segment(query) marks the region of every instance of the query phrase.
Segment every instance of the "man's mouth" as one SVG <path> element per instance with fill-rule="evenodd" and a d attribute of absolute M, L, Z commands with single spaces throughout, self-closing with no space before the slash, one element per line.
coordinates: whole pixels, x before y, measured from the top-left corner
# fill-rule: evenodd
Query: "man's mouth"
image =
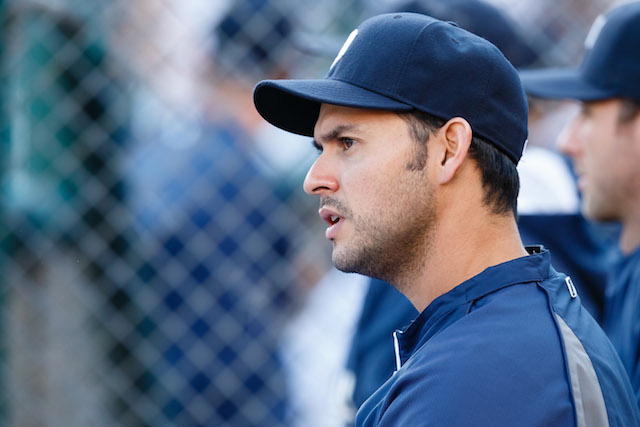
<path fill-rule="evenodd" d="M 577 186 L 579 191 L 584 191 L 586 187 L 586 179 L 584 175 L 579 175 L 577 178 Z"/>
<path fill-rule="evenodd" d="M 326 207 L 324 207 L 319 210 L 319 214 L 324 221 L 329 225 L 325 233 L 325 237 L 329 240 L 333 241 L 337 238 L 339 231 L 342 227 L 344 218 L 339 213 L 334 211 Z"/>
<path fill-rule="evenodd" d="M 342 220 L 343 218 L 337 213 L 328 208 L 324 207 L 319 210 L 319 214 L 324 221 L 330 226 L 332 226 L 336 224 Z"/>

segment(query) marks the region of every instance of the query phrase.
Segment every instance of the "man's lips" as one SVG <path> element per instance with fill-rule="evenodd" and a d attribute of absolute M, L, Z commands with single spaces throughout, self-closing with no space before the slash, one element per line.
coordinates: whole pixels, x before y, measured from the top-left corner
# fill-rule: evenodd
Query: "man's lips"
<path fill-rule="evenodd" d="M 580 192 L 584 192 L 587 187 L 587 183 L 586 179 L 584 175 L 579 175 L 577 178 L 577 185 L 578 189 Z"/>
<path fill-rule="evenodd" d="M 324 207 L 319 210 L 319 214 L 322 219 L 329 225 L 332 226 L 339 222 L 343 218 L 340 214 L 329 208 Z"/>
<path fill-rule="evenodd" d="M 333 239 L 341 226 L 343 222 L 344 218 L 337 212 L 331 209 L 332 208 L 322 207 L 319 211 L 320 216 L 329 226 L 326 231 L 325 235 L 327 239 Z"/>

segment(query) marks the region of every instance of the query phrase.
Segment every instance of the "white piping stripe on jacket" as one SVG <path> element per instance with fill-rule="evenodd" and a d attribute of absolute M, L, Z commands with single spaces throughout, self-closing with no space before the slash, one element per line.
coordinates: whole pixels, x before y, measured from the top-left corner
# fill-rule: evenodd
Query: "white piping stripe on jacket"
<path fill-rule="evenodd" d="M 592 363 L 582 344 L 573 331 L 557 313 L 556 318 L 563 338 L 567 359 L 567 363 L 569 368 L 570 384 L 572 388 L 578 427 L 608 427 L 609 425 L 606 406 L 600 385 Z"/>
<path fill-rule="evenodd" d="M 400 354 L 399 343 L 397 334 L 402 332 L 397 330 L 393 332 L 394 346 L 394 347 L 396 363 L 396 370 L 394 371 L 394 375 L 401 367 L 401 359 Z"/>

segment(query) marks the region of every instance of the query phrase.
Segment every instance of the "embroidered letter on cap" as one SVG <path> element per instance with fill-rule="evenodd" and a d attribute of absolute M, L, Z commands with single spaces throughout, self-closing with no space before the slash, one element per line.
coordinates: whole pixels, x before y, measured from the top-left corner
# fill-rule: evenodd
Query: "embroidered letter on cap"
<path fill-rule="evenodd" d="M 585 40 L 585 49 L 589 50 L 594 46 L 595 42 L 599 35 L 602 29 L 606 23 L 606 19 L 604 15 L 601 15 L 596 18 Z"/>
<path fill-rule="evenodd" d="M 359 30 L 355 29 L 351 33 L 347 39 L 336 57 L 333 62 L 330 68 L 330 71 L 340 59 L 344 55 L 351 44 L 357 35 Z"/>

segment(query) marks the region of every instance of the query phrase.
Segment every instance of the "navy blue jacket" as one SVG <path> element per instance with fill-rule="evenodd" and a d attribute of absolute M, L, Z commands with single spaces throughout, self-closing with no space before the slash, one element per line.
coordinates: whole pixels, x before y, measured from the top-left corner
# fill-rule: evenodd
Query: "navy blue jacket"
<path fill-rule="evenodd" d="M 353 394 L 339 397 L 346 400 L 348 407 L 358 408 L 393 374 L 395 367 L 393 351 L 393 331 L 407 326 L 420 314 L 408 299 L 387 282 L 377 279 L 371 279 L 362 309 L 350 347 L 346 366 L 346 370 L 354 376 L 353 390 L 346 389 L 345 392 Z"/>
<path fill-rule="evenodd" d="M 407 329 L 397 335 L 397 372 L 361 406 L 356 418 L 356 426 L 572 426 L 576 425 L 621 426 L 640 426 L 640 416 L 628 378 L 612 345 L 595 321 L 583 307 L 570 279 L 551 268 L 549 252 L 544 251 L 489 268 L 433 301 Z"/>
<path fill-rule="evenodd" d="M 638 401 L 640 406 L 640 247 L 627 257 L 620 254 L 618 259 L 611 267 L 606 297 L 604 328 L 619 354 L 623 364 L 628 373 Z"/>
<path fill-rule="evenodd" d="M 525 244 L 533 244 L 544 243 L 545 248 L 551 250 L 553 267 L 571 276 L 583 304 L 588 311 L 598 322 L 602 320 L 605 296 L 606 271 L 609 267 L 609 259 L 617 244 L 617 227 L 590 223 L 580 215 L 545 215 L 520 215 L 519 220 L 519 227 L 522 239 Z M 390 350 L 393 331 L 408 326 L 419 314 L 413 306 L 405 297 L 386 282 L 372 278 L 351 345 L 347 366 L 347 372 L 354 377 L 354 388 L 348 396 L 344 396 L 348 406 L 357 408 L 391 376 L 395 367 L 393 354 Z M 640 294 L 637 299 L 640 305 Z"/>

